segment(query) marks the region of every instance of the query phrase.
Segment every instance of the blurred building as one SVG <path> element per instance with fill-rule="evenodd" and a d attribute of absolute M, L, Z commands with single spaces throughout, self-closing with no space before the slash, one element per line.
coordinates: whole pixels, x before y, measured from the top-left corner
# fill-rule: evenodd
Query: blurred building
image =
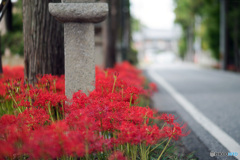
<path fill-rule="evenodd" d="M 161 30 L 151 29 L 145 28 L 140 31 L 133 34 L 134 47 L 138 52 L 138 57 L 139 61 L 147 61 L 147 57 L 149 57 L 154 56 L 151 54 L 157 54 L 163 52 L 171 52 L 177 54 L 178 52 L 178 38 L 179 38 L 181 34 L 181 30 L 179 28 L 175 27 L 174 29 L 168 30 Z"/>

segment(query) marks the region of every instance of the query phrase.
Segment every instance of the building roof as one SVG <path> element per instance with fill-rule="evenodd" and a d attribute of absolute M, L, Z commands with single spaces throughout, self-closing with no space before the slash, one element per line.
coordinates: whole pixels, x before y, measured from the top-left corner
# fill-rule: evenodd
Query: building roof
<path fill-rule="evenodd" d="M 145 28 L 143 29 L 139 32 L 134 33 L 133 36 L 134 41 L 151 40 L 164 40 L 166 41 L 178 39 L 179 35 L 180 35 L 180 31 L 176 28 L 172 30 L 163 30 L 151 29 Z"/>

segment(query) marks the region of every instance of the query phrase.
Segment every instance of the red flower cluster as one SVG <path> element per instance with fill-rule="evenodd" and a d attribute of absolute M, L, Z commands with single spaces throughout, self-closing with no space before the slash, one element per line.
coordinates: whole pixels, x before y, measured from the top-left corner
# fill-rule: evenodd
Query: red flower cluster
<path fill-rule="evenodd" d="M 96 67 L 96 89 L 90 92 L 88 96 L 80 91 L 74 93 L 72 99 L 68 101 L 64 94 L 64 76 L 59 77 L 50 75 L 38 76 L 38 83 L 34 86 L 29 85 L 16 78 L 23 78 L 23 69 L 15 76 L 10 69 L 5 69 L 0 82 L 1 88 L 6 88 L 1 94 L 4 103 L 0 109 L 0 159 L 9 158 L 17 158 L 48 159 L 53 159 L 65 157 L 84 157 L 87 159 L 94 159 L 99 156 L 111 159 L 126 159 L 123 154 L 130 156 L 126 150 L 129 146 L 147 145 L 146 146 L 158 144 L 162 140 L 166 138 L 172 138 L 177 139 L 188 134 L 184 129 L 185 125 L 181 127 L 178 123 L 174 122 L 175 118 L 171 115 L 163 115 L 159 117 L 156 112 L 147 107 L 142 107 L 138 106 L 139 99 L 140 95 L 145 96 L 151 95 L 156 89 L 156 85 L 150 84 L 148 89 L 143 88 L 146 82 L 140 71 L 125 61 L 112 69 L 104 70 Z M 154 120 L 162 120 L 168 124 L 161 129 L 151 122 Z"/>
<path fill-rule="evenodd" d="M 3 73 L 5 74 L 0 74 L 0 97 L 4 96 L 5 95 L 7 90 L 6 89 L 5 85 L 3 84 L 9 79 L 23 79 L 24 77 L 24 68 L 21 66 L 10 68 L 12 67 L 6 66 L 4 67 L 3 68 Z"/>

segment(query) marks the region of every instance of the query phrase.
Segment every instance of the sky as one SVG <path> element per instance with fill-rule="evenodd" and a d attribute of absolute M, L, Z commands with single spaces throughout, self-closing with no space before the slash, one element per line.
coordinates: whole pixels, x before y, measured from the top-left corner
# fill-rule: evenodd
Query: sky
<path fill-rule="evenodd" d="M 143 24 L 149 28 L 154 29 L 172 29 L 174 25 L 174 21 L 175 17 L 173 10 L 174 10 L 173 0 L 130 0 L 131 4 L 131 13 L 135 18 L 139 19 L 142 23 Z"/>
<path fill-rule="evenodd" d="M 169 29 L 173 28 L 175 15 L 174 14 L 173 10 L 174 10 L 173 0 L 130 0 L 131 6 L 131 12 L 134 17 L 140 20 L 143 24 L 149 28 L 154 29 Z M 0 0 L 1 3 L 2 0 Z M 11 0 L 14 1 L 16 0 Z"/>

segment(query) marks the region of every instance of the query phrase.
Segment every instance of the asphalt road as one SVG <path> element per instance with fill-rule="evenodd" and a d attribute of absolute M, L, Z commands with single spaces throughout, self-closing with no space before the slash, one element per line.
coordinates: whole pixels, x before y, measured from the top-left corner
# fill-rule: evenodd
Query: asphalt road
<path fill-rule="evenodd" d="M 211 127 L 205 124 L 205 128 L 201 121 L 200 122 L 196 120 L 195 116 L 199 114 L 192 114 L 180 103 L 176 99 L 161 82 L 155 76 L 159 76 L 181 96 L 194 107 L 195 107 L 197 111 L 205 117 L 225 134 L 232 139 L 238 146 L 240 143 L 240 74 L 210 69 L 206 69 L 190 65 L 184 65 L 180 64 L 176 65 L 172 65 L 164 66 L 153 65 L 146 68 L 146 74 L 151 80 L 156 82 L 160 91 L 154 95 L 154 107 L 162 112 L 172 112 L 179 116 L 180 119 L 187 123 L 192 132 L 190 136 L 183 138 L 184 143 L 190 151 L 196 151 L 197 158 L 205 160 L 210 159 L 235 159 L 234 157 L 224 156 L 220 156 L 210 157 L 210 152 L 229 152 L 229 150 L 221 140 L 221 138 L 224 142 L 225 137 L 220 135 L 218 132 L 213 135 L 211 133 Z M 227 141 L 228 144 L 231 148 L 231 143 Z M 240 150 L 236 150 L 237 153 L 240 154 Z M 206 129 L 206 126 L 210 128 Z M 219 137 L 217 139 L 215 135 Z"/>

